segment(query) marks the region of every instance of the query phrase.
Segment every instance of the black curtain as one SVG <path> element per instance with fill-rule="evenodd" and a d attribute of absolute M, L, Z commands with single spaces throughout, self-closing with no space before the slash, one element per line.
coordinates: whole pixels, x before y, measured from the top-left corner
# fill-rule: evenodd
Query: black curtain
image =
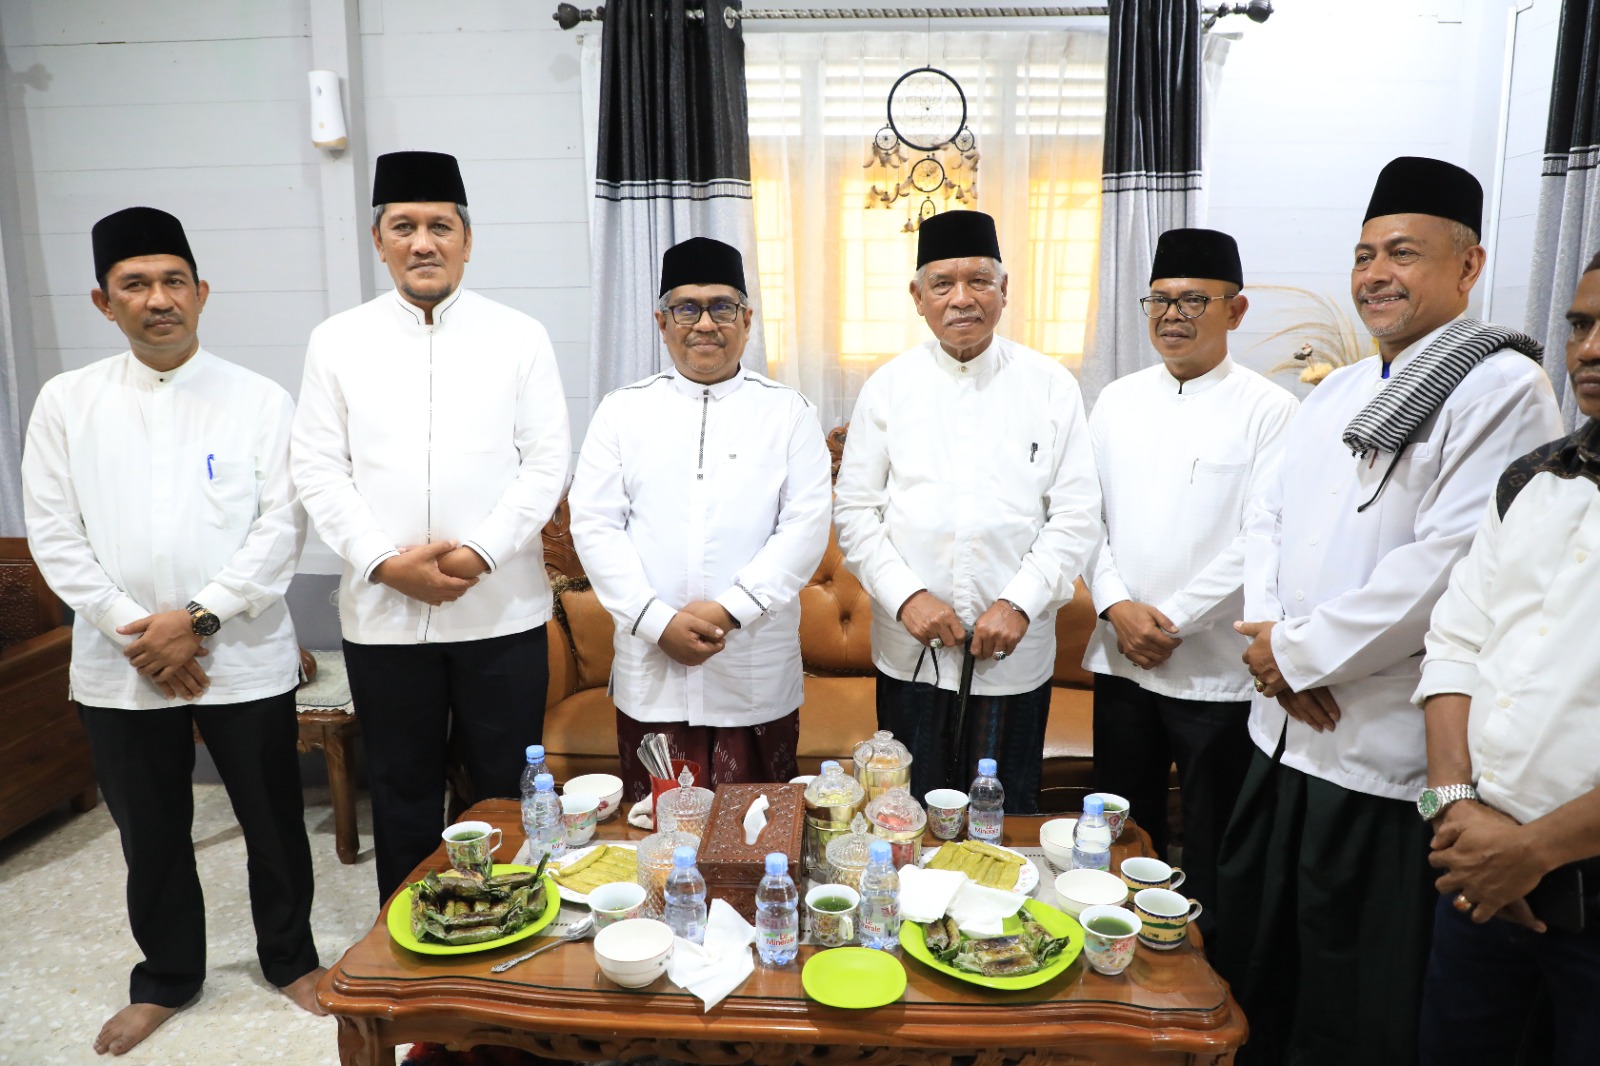
<path fill-rule="evenodd" d="M 652 319 L 661 255 L 670 246 L 692 236 L 712 236 L 742 250 L 748 283 L 757 278 L 752 212 L 743 44 L 739 21 L 728 22 L 724 13 L 739 6 L 726 0 L 703 0 L 704 18 L 690 18 L 686 0 L 613 0 L 607 4 L 603 32 L 592 272 L 593 317 L 590 390 L 591 406 L 609 391 L 670 365 Z M 766 369 L 758 317 L 744 362 L 758 370 Z"/>
<path fill-rule="evenodd" d="M 1565 0 L 1560 26 L 1547 129 L 1525 330 L 1553 352 L 1562 348 L 1564 318 L 1584 266 L 1600 249 L 1600 5 L 1590 0 Z M 1549 369 L 1569 429 L 1580 417 L 1559 361 Z"/>
<path fill-rule="evenodd" d="M 1203 85 L 1200 0 L 1111 0 L 1110 6 L 1097 304 L 1091 339 L 1080 376 L 1086 404 L 1091 405 L 1105 384 L 1155 362 L 1137 300 L 1147 292 L 1155 241 L 1165 230 L 1194 224 L 1201 173 L 1201 107 Z"/>

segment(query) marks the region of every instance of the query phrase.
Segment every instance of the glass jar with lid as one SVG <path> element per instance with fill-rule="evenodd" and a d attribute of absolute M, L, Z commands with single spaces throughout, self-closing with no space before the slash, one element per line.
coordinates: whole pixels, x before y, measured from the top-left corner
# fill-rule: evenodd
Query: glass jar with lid
<path fill-rule="evenodd" d="M 840 763 L 830 760 L 822 763 L 820 773 L 806 787 L 804 798 L 806 815 L 802 862 L 804 873 L 816 880 L 818 869 L 825 863 L 826 847 L 831 840 L 849 832 L 852 819 L 865 803 L 865 789 L 858 781 L 844 773 Z"/>
<path fill-rule="evenodd" d="M 890 842 L 896 869 L 920 862 L 922 841 L 927 821 L 926 811 L 906 788 L 897 786 L 886 791 L 868 804 L 865 813 L 873 835 Z"/>
<path fill-rule="evenodd" d="M 868 801 L 877 798 L 890 788 L 898 786 L 909 788 L 913 757 L 904 744 L 895 739 L 891 731 L 879 730 L 870 738 L 858 744 L 852 753 L 855 779 L 863 785 Z"/>

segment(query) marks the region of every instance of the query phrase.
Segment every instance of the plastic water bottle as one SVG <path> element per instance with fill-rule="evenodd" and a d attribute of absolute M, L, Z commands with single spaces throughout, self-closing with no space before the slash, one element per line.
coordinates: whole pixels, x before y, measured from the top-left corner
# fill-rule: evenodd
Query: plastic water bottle
<path fill-rule="evenodd" d="M 534 789 L 531 797 L 524 793 L 522 812 L 524 831 L 529 841 L 530 859 L 536 866 L 541 856 L 548 854 L 553 860 L 564 856 L 566 846 L 560 798 L 554 793 L 553 777 L 548 773 L 540 773 L 534 776 Z"/>
<path fill-rule="evenodd" d="M 997 777 L 997 765 L 995 759 L 985 758 L 978 761 L 978 773 L 969 790 L 968 821 L 968 832 L 971 839 L 999 845 L 1003 834 L 1004 806 L 1005 792 Z"/>
<path fill-rule="evenodd" d="M 798 943 L 798 890 L 789 873 L 789 861 L 786 853 L 769 853 L 765 859 L 765 874 L 755 893 L 757 949 L 763 966 L 776 967 L 788 964 L 796 958 Z"/>
<path fill-rule="evenodd" d="M 539 773 L 549 773 L 545 760 L 545 750 L 542 744 L 534 744 L 526 747 L 525 752 L 526 764 L 521 776 L 521 791 L 525 800 L 532 795 L 535 788 L 534 779 Z"/>
<path fill-rule="evenodd" d="M 1104 817 L 1104 801 L 1100 796 L 1091 795 L 1085 799 L 1083 812 L 1074 829 L 1072 863 L 1073 869 L 1092 869 L 1110 872 L 1111 831 Z"/>
<path fill-rule="evenodd" d="M 891 843 L 886 840 L 874 840 L 869 848 L 869 860 L 860 882 L 860 897 L 858 925 L 860 946 L 886 951 L 894 951 L 899 945 L 898 935 L 900 922 L 898 875 L 893 864 Z"/>
<path fill-rule="evenodd" d="M 674 865 L 665 885 L 664 919 L 677 936 L 698 944 L 703 943 L 707 913 L 707 885 L 695 864 L 695 850 L 692 846 L 680 845 L 674 849 L 673 858 Z"/>

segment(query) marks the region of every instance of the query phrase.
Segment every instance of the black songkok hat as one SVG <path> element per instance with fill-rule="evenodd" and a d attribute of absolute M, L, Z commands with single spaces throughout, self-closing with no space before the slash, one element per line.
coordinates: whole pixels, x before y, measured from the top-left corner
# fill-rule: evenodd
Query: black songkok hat
<path fill-rule="evenodd" d="M 956 258 L 985 257 L 1001 260 L 996 228 L 992 217 L 982 212 L 967 210 L 953 210 L 931 216 L 923 221 L 918 230 L 917 269 L 931 262 Z"/>
<path fill-rule="evenodd" d="M 104 217 L 93 226 L 91 236 L 96 280 L 101 282 L 118 261 L 142 256 L 168 254 L 178 256 L 188 262 L 197 279 L 198 275 L 194 257 L 180 221 L 174 216 L 164 211 L 148 207 L 130 207 Z"/>
<path fill-rule="evenodd" d="M 446 202 L 461 205 L 468 203 L 458 163 L 455 157 L 449 154 L 426 151 L 401 151 L 380 155 L 376 162 L 371 206 L 395 203 Z"/>
<path fill-rule="evenodd" d="M 1379 175 L 1363 221 L 1382 216 L 1397 214 L 1426 214 L 1461 223 L 1477 234 L 1482 233 L 1483 189 L 1478 180 L 1469 172 L 1453 164 L 1431 158 L 1407 156 L 1396 158 L 1385 166 Z"/>
<path fill-rule="evenodd" d="M 663 254 L 659 295 L 664 296 L 674 288 L 685 285 L 726 285 L 747 294 L 742 258 L 739 250 L 723 242 L 707 237 L 693 237 L 672 246 Z"/>
<path fill-rule="evenodd" d="M 1150 281 L 1173 278 L 1194 278 L 1220 280 L 1243 288 L 1242 266 L 1236 242 L 1230 235 L 1210 229 L 1183 228 L 1166 231 L 1159 236 L 1154 255 Z"/>

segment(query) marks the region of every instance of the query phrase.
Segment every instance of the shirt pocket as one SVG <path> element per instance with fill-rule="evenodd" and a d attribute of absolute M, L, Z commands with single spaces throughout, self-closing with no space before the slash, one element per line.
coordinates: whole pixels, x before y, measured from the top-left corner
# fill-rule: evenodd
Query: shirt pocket
<path fill-rule="evenodd" d="M 257 465 L 254 459 L 223 460 L 207 457 L 207 474 L 202 493 L 205 503 L 205 516 L 210 525 L 220 529 L 246 530 L 256 517 L 258 484 L 256 473 Z"/>

